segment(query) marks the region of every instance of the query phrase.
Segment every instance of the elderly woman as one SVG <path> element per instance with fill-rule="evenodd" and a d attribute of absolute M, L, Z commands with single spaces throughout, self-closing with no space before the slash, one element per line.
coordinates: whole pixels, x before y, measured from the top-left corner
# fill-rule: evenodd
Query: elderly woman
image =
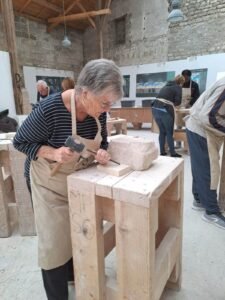
<path fill-rule="evenodd" d="M 38 240 L 38 248 L 39 264 L 42 270 L 43 281 L 48 299 L 55 300 L 68 300 L 68 289 L 67 285 L 68 275 L 72 262 L 72 251 L 70 235 L 70 227 L 67 190 L 66 177 L 73 172 L 86 167 L 92 163 L 94 159 L 101 164 L 105 164 L 111 159 L 107 151 L 106 113 L 115 102 L 123 96 L 122 83 L 122 76 L 120 71 L 113 61 L 101 59 L 88 62 L 84 67 L 79 75 L 75 89 L 52 95 L 40 104 L 27 118 L 15 136 L 14 143 L 15 148 L 27 155 L 31 161 L 31 168 L 30 172 L 32 193 Z M 87 152 L 80 154 L 72 151 L 64 145 L 67 137 L 71 135 L 90 149 L 97 151 L 96 155 Z M 59 162 L 61 167 L 52 177 L 52 171 Z"/>

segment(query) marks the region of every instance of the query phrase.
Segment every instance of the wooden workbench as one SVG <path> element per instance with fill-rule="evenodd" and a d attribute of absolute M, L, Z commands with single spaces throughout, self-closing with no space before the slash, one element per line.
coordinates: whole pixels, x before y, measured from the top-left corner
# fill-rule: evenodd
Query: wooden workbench
<path fill-rule="evenodd" d="M 104 174 L 94 167 L 74 173 L 68 177 L 68 186 L 73 254 L 75 272 L 76 300 L 82 300 L 120 300 L 125 299 L 140 300 L 159 300 L 166 285 L 172 288 L 179 289 L 181 284 L 182 231 L 183 189 L 183 160 L 165 157 L 160 157 L 155 161 L 150 169 L 145 171 L 133 171 L 126 175 L 119 177 Z M 114 246 L 115 241 L 116 247 L 117 274 L 116 278 L 105 278 L 105 262 L 104 258 Z M 115 234 L 111 226 L 111 233 L 105 236 L 104 232 L 103 219 L 114 224 Z"/>
<path fill-rule="evenodd" d="M 2 167 L 0 171 L 0 225 L 2 230 L 0 230 L 0 237 L 9 236 L 11 231 L 10 226 L 9 214 L 8 207 L 9 202 L 15 201 L 18 214 L 19 231 L 21 235 L 26 236 L 35 235 L 36 233 L 34 219 L 34 215 L 32 207 L 30 195 L 27 188 L 26 183 L 24 176 L 24 165 L 26 157 L 24 154 L 16 150 L 13 146 L 11 140 L 0 140 L 0 166 Z"/>
<path fill-rule="evenodd" d="M 134 128 L 136 129 L 140 129 L 142 127 L 142 123 L 152 123 L 152 112 L 151 107 L 125 107 L 123 108 L 111 108 L 110 112 L 110 116 L 113 118 L 119 117 L 127 120 L 127 122 L 132 123 Z"/>

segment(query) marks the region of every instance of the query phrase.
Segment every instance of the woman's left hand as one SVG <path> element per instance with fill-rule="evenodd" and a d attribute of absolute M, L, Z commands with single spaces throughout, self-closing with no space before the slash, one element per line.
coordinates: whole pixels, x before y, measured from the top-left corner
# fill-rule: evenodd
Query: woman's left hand
<path fill-rule="evenodd" d="M 99 163 L 105 165 L 103 164 L 107 164 L 110 159 L 111 158 L 109 154 L 106 150 L 102 149 L 100 149 L 97 151 L 97 155 L 96 153 L 95 158 Z"/>

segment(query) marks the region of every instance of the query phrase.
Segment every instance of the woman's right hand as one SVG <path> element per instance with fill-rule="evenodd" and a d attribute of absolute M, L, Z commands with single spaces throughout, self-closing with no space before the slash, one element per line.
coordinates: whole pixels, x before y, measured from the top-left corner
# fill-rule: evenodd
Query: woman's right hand
<path fill-rule="evenodd" d="M 72 161 L 73 161 L 79 157 L 80 155 L 79 153 L 72 151 L 67 147 L 63 146 L 55 150 L 54 153 L 54 158 L 53 160 L 58 162 L 61 163 L 66 163 Z"/>

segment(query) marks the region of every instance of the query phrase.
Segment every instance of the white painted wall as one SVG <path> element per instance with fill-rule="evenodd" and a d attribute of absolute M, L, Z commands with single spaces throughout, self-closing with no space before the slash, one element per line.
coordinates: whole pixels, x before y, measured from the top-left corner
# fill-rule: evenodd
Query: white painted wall
<path fill-rule="evenodd" d="M 206 87 L 207 88 L 220 77 L 223 72 L 225 72 L 225 53 L 220 54 L 205 55 L 203 56 L 190 57 L 184 60 L 171 61 L 167 62 L 150 64 L 137 65 L 121 67 L 122 75 L 130 75 L 130 97 L 125 99 L 136 99 L 136 106 L 141 105 L 141 100 L 145 98 L 136 98 L 136 75 L 146 73 L 154 73 L 171 71 L 175 71 L 176 75 L 181 73 L 185 69 L 199 69 L 206 68 L 208 69 Z"/>
<path fill-rule="evenodd" d="M 9 53 L 8 52 L 0 51 L 0 102 L 0 111 L 2 111 L 6 109 L 9 109 L 9 116 L 14 118 L 16 115 L 15 103 L 14 98 L 13 88 L 11 72 L 10 63 Z"/>
<path fill-rule="evenodd" d="M 36 81 L 36 76 L 44 76 L 65 77 L 70 77 L 74 78 L 74 72 L 70 71 L 61 70 L 42 68 L 25 66 L 23 67 L 24 79 L 25 87 L 27 90 L 29 94 L 30 102 L 32 103 L 36 103 L 37 96 Z"/>

